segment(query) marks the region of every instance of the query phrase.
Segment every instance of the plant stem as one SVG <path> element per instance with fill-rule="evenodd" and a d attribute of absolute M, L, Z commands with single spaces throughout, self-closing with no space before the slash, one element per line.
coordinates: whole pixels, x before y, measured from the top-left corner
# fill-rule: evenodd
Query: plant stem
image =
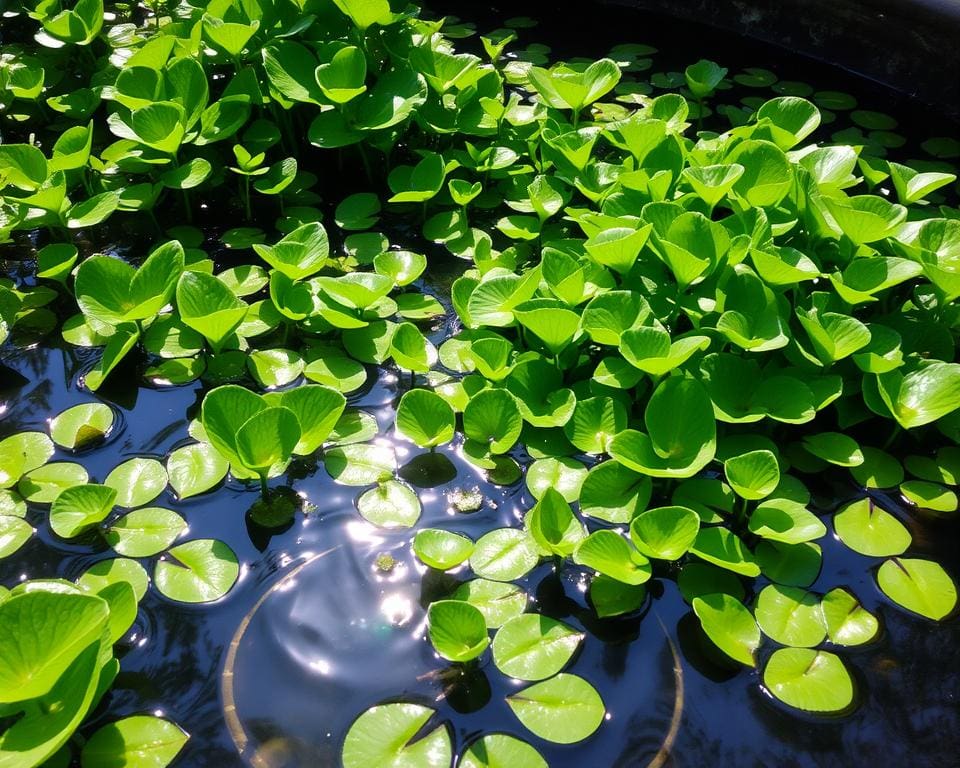
<path fill-rule="evenodd" d="M 259 478 L 260 482 L 262 499 L 266 502 L 268 501 L 269 490 L 267 482 L 267 478 L 265 474 L 261 474 Z"/>

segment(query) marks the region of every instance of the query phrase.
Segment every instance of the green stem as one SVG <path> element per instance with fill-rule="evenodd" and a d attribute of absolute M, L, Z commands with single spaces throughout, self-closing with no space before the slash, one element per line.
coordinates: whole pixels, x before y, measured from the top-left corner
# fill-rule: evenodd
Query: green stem
<path fill-rule="evenodd" d="M 269 489 L 268 487 L 266 474 L 261 474 L 259 477 L 260 482 L 261 492 L 262 499 L 266 502 L 268 501 Z"/>

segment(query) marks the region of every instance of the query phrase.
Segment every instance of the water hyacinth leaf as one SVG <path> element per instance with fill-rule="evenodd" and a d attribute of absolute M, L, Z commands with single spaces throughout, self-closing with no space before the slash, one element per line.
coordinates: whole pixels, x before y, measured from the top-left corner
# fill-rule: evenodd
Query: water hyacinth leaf
<path fill-rule="evenodd" d="M 556 366 L 540 358 L 520 362 L 509 371 L 505 381 L 507 390 L 513 395 L 524 420 L 533 426 L 547 428 L 566 425 L 570 421 L 577 403 L 576 397 L 571 389 L 563 387 L 562 375 Z M 475 354 L 473 358 L 479 372 L 488 378 L 492 378 L 482 369 L 489 366 L 480 365 Z M 484 345 L 484 351 L 488 351 L 490 345 Z M 590 439 L 585 434 L 581 440 Z"/>
<path fill-rule="evenodd" d="M 195 443 L 174 450 L 167 459 L 166 467 L 171 487 L 181 500 L 206 492 L 220 483 L 226 475 L 230 464 L 213 446 L 207 443 Z"/>
<path fill-rule="evenodd" d="M 52 504 L 50 512 L 50 524 L 53 531 L 59 536 L 67 539 L 75 537 L 96 526 L 106 518 L 113 508 L 117 497 L 116 490 L 106 486 L 94 484 L 85 484 L 68 488 L 58 495 Z"/>
<path fill-rule="evenodd" d="M 564 457 L 538 459 L 528 467 L 525 480 L 528 488 L 535 499 L 541 499 L 551 488 L 559 492 L 567 502 L 572 503 L 578 500 L 583 482 L 587 474 L 586 468 L 578 461 Z"/>
<path fill-rule="evenodd" d="M 768 450 L 755 450 L 732 457 L 724 462 L 724 470 L 727 481 L 737 494 L 746 500 L 758 500 L 769 496 L 776 488 L 780 480 L 780 472 L 776 456 Z"/>
<path fill-rule="evenodd" d="M 882 563 L 876 575 L 877 582 L 881 590 L 889 599 L 908 610 L 935 621 L 940 621 L 953 612 L 957 603 L 957 590 L 954 581 L 940 565 L 929 560 L 901 558 L 893 558 Z"/>
<path fill-rule="evenodd" d="M 516 585 L 481 578 L 477 578 L 461 584 L 452 595 L 453 599 L 466 601 L 478 609 L 484 616 L 488 628 L 493 629 L 500 627 L 514 617 L 524 613 L 528 600 L 526 593 Z"/>
<path fill-rule="evenodd" d="M 694 354 L 707 348 L 710 343 L 709 337 L 696 335 L 685 337 L 672 341 L 669 334 L 664 330 L 653 327 L 641 327 L 628 330 L 621 335 L 619 349 L 624 358 L 633 366 L 653 376 L 661 376 L 682 365 Z"/>
<path fill-rule="evenodd" d="M 700 518 L 693 510 L 680 506 L 668 506 L 648 510 L 635 517 L 630 524 L 630 538 L 641 553 L 653 559 L 677 560 L 689 551 L 698 537 L 700 530 Z"/>
<path fill-rule="evenodd" d="M 589 599 L 597 616 L 602 619 L 632 613 L 639 610 L 645 602 L 647 592 L 645 586 L 632 586 L 600 574 L 593 577 L 590 583 L 589 594 Z"/>
<path fill-rule="evenodd" d="M 471 661 L 483 653 L 490 641 L 484 616 L 478 609 L 469 603 L 457 600 L 442 600 L 431 603 L 427 614 L 428 634 L 432 644 L 439 655 L 447 660 L 459 663 Z"/>
<path fill-rule="evenodd" d="M 324 464 L 330 476 L 344 485 L 370 485 L 390 480 L 393 476 L 396 466 L 396 458 L 393 450 L 384 446 L 368 444 L 352 444 L 334 448 L 326 452 Z"/>
<path fill-rule="evenodd" d="M 0 441 L 0 489 L 10 488 L 24 475 L 44 465 L 54 453 L 54 444 L 47 435 L 41 432 L 26 431 L 17 433 Z"/>
<path fill-rule="evenodd" d="M 315 71 L 315 78 L 323 93 L 330 100 L 338 104 L 347 103 L 366 91 L 367 62 L 363 51 L 355 46 L 345 46 L 337 50 L 328 62 L 321 63 Z"/>
<path fill-rule="evenodd" d="M 430 708 L 410 703 L 392 703 L 375 706 L 362 713 L 350 727 L 344 743 L 341 756 L 345 768 L 401 768 L 405 766 L 417 766 L 421 768 L 449 768 L 453 755 L 449 728 L 445 725 L 438 725 L 414 740 L 421 733 L 436 711 Z"/>
<path fill-rule="evenodd" d="M 290 458 L 301 437 L 301 431 L 298 419 L 292 411 L 284 407 L 267 407 L 244 422 L 236 435 L 237 453 L 243 468 L 262 477 L 279 474 Z"/>
<path fill-rule="evenodd" d="M 744 174 L 738 178 L 734 185 L 734 191 L 752 206 L 757 207 L 775 206 L 786 196 L 793 179 L 792 167 L 783 151 L 773 143 L 759 140 L 745 140 L 740 142 L 726 158 L 726 162 L 741 164 L 745 169 Z"/>
<path fill-rule="evenodd" d="M 239 577 L 239 566 L 236 555 L 225 543 L 211 539 L 197 539 L 177 546 L 167 552 L 155 565 L 154 582 L 158 590 L 166 597 L 177 602 L 194 603 L 214 602 L 228 593 Z"/>
<path fill-rule="evenodd" d="M 548 764 L 532 746 L 517 738 L 506 734 L 488 734 L 474 741 L 462 755 L 457 768 L 510 768 L 514 766 L 523 766 L 523 768 L 548 768 Z"/>
<path fill-rule="evenodd" d="M 572 511 L 569 505 L 561 494 L 553 488 L 548 488 L 543 496 L 525 516 L 525 524 L 535 542 L 545 551 L 557 556 L 566 557 L 572 554 L 577 546 L 586 536 L 586 530 Z"/>
<path fill-rule="evenodd" d="M 34 532 L 33 528 L 23 517 L 0 514 L 0 559 L 8 557 L 15 553 L 30 539 Z"/>
<path fill-rule="evenodd" d="M 583 108 L 596 101 L 614 88 L 621 78 L 621 72 L 615 62 L 609 59 L 601 59 L 580 70 L 564 65 L 559 65 L 549 70 L 533 66 L 527 74 L 531 85 L 550 106 L 556 109 L 568 109 L 573 111 L 575 121 L 577 115 Z"/>
<path fill-rule="evenodd" d="M 164 768 L 173 762 L 190 737 L 179 727 L 168 720 L 159 717 L 139 715 L 122 719 L 99 728 L 84 745 L 81 754 L 81 768 L 118 768 L 129 765 L 137 765 L 146 768 Z"/>
<path fill-rule="evenodd" d="M 797 588 L 773 584 L 764 588 L 758 596 L 755 611 L 756 620 L 764 634 L 780 644 L 797 647 L 812 647 L 821 643 L 826 635 L 825 627 L 819 599 L 813 594 Z"/>
<path fill-rule="evenodd" d="M 298 455 L 310 455 L 326 441 L 345 410 L 346 400 L 342 394 L 328 387 L 317 385 L 303 385 L 286 391 L 281 394 L 273 393 L 264 396 L 264 400 L 269 404 L 281 406 L 291 411 L 295 415 L 300 426 L 300 437 L 293 452 Z"/>
<path fill-rule="evenodd" d="M 757 112 L 759 128 L 758 133 L 768 132 L 774 143 L 783 150 L 790 149 L 812 133 L 821 123 L 821 113 L 813 103 L 796 96 L 783 96 L 765 102 Z"/>
<path fill-rule="evenodd" d="M 516 679 L 532 681 L 542 680 L 552 676 L 564 668 L 579 647 L 584 635 L 566 624 L 538 614 L 523 614 L 507 621 L 497 632 L 492 645 L 493 658 L 498 669 L 505 674 Z"/>
<path fill-rule="evenodd" d="M 885 557 L 899 555 L 906 551 L 912 541 L 911 533 L 893 515 L 878 507 L 872 498 L 867 497 L 845 504 L 834 516 L 834 527 L 839 538 L 848 547 L 861 554 L 876 557 Z"/>
<path fill-rule="evenodd" d="M 696 597 L 692 601 L 692 606 L 705 632 L 712 642 L 730 658 L 751 667 L 755 666 L 754 655 L 761 642 L 761 634 L 760 629 L 750 612 L 737 598 L 725 593 L 718 592 Z"/>
<path fill-rule="evenodd" d="M 247 305 L 241 300 L 221 281 L 212 275 L 188 270 L 181 276 L 176 288 L 176 302 L 182 321 L 188 326 L 202 335 L 210 344 L 215 352 L 219 352 L 227 340 L 244 319 L 248 310 Z"/>
<path fill-rule="evenodd" d="M 128 583 L 132 586 L 137 602 L 141 601 L 146 593 L 149 583 L 149 578 L 143 566 L 135 560 L 122 557 L 118 557 L 99 561 L 86 570 L 76 581 L 78 587 L 88 592 L 99 593 L 106 587 L 121 581 Z"/>
<path fill-rule="evenodd" d="M 499 389 L 485 389 L 472 396 L 463 413 L 463 427 L 466 437 L 483 445 L 492 453 L 501 454 L 513 447 L 520 435 L 523 419 L 515 398 L 509 392 Z"/>
<path fill-rule="evenodd" d="M 609 530 L 599 530 L 592 533 L 578 544 L 573 554 L 574 562 L 606 576 L 629 585 L 637 586 L 649 580 L 652 570 L 649 561 L 641 554 L 620 534 Z"/>
<path fill-rule="evenodd" d="M 24 499 L 16 492 L 12 490 L 2 490 L 0 493 L 0 515 L 22 518 L 26 517 L 26 504 Z"/>
<path fill-rule="evenodd" d="M 788 705 L 802 710 L 821 713 L 843 711 L 853 703 L 854 689 L 852 678 L 841 660 L 831 652 L 800 648 L 780 648 L 772 654 L 763 673 L 763 684 L 774 696 Z"/>
<path fill-rule="evenodd" d="M 707 562 L 741 575 L 751 577 L 759 576 L 761 569 L 753 554 L 739 537 L 722 527 L 701 528 L 689 551 Z"/>
<path fill-rule="evenodd" d="M 98 645 L 109 615 L 108 603 L 96 596 L 70 591 L 33 590 L 15 595 L 0 603 L 0 649 L 0 696 L 5 704 L 32 699 L 47 694 L 82 653 L 93 643 Z M 23 643 L 22 638 L 28 634 L 31 642 Z"/>
<path fill-rule="evenodd" d="M 153 556 L 168 548 L 187 528 L 187 522 L 176 513 L 168 509 L 156 507 L 133 510 L 112 524 L 105 534 L 106 541 L 120 555 L 133 558 Z"/>
<path fill-rule="evenodd" d="M 104 482 L 106 486 L 114 489 L 117 493 L 115 505 L 128 508 L 143 506 L 153 500 L 166 488 L 168 479 L 166 471 L 161 463 L 155 459 L 141 458 L 133 458 L 119 465 L 110 472 Z"/>
<path fill-rule="evenodd" d="M 845 646 L 855 646 L 868 642 L 876 636 L 879 626 L 876 617 L 866 610 L 855 596 L 843 588 L 837 587 L 825 594 L 821 600 L 821 609 L 828 638 L 834 644 Z"/>
<path fill-rule="evenodd" d="M 809 587 L 816 579 L 822 567 L 822 551 L 818 544 L 810 542 L 792 544 L 770 541 L 761 541 L 756 547 L 756 560 L 762 573 L 774 582 L 790 586 Z"/>
<path fill-rule="evenodd" d="M 863 445 L 861 449 L 864 457 L 864 463 L 850 468 L 850 472 L 856 481 L 865 488 L 874 488 L 878 489 L 889 488 L 899 485 L 904 480 L 904 471 L 900 462 L 888 453 L 879 449 Z"/>
<path fill-rule="evenodd" d="M 292 383 L 301 375 L 304 368 L 304 362 L 300 355 L 289 349 L 276 348 L 252 352 L 247 358 L 247 367 L 254 379 L 265 389 L 275 389 Z"/>
<path fill-rule="evenodd" d="M 477 540 L 474 550 L 469 559 L 470 566 L 477 575 L 486 579 L 503 582 L 519 579 L 535 567 L 540 559 L 536 544 L 526 531 L 512 528 L 500 528 L 486 533 Z"/>
<path fill-rule="evenodd" d="M 905 375 L 896 370 L 877 376 L 878 391 L 883 402 L 900 425 L 908 430 L 937 420 L 960 407 L 960 364 L 933 362 L 928 365 Z"/>
<path fill-rule="evenodd" d="M 311 222 L 298 227 L 272 246 L 253 243 L 253 248 L 260 257 L 272 267 L 295 281 L 304 279 L 320 271 L 328 259 L 329 253 L 329 241 L 327 232 L 320 222 Z"/>
<path fill-rule="evenodd" d="M 805 437 L 803 443 L 804 448 L 813 455 L 829 463 L 847 467 L 860 466 L 864 460 L 863 454 L 857 442 L 848 436 L 840 433 L 832 432 L 825 432 Z"/>
<path fill-rule="evenodd" d="M 455 413 L 449 404 L 437 394 L 428 390 L 417 389 L 406 392 L 401 399 L 397 409 L 396 424 L 398 433 L 422 448 L 433 448 L 448 442 L 453 438 L 455 430 Z"/>
<path fill-rule="evenodd" d="M 140 333 L 135 323 L 131 322 L 126 322 L 117 326 L 114 332 L 107 341 L 102 355 L 96 366 L 87 373 L 84 378 L 84 384 L 89 390 L 94 391 L 98 390 L 108 376 L 138 341 Z"/>
<path fill-rule="evenodd" d="M 606 461 L 592 467 L 583 481 L 580 491 L 579 501 L 582 514 L 614 524 L 623 524 L 628 523 L 646 508 L 652 493 L 652 482 L 650 478 L 624 467 L 615 461 Z"/>
<path fill-rule="evenodd" d="M 436 348 L 420 331 L 414 324 L 405 321 L 397 326 L 390 342 L 390 354 L 401 369 L 419 373 L 426 373 L 436 364 L 438 357 Z"/>
<path fill-rule="evenodd" d="M 67 409 L 54 418 L 50 423 L 50 435 L 56 445 L 69 450 L 79 450 L 101 441 L 111 432 L 114 424 L 114 413 L 110 407 L 102 403 L 84 403 Z"/>
<path fill-rule="evenodd" d="M 513 314 L 517 321 L 543 343 L 550 354 L 556 356 L 566 349 L 580 332 L 580 316 L 575 312 L 548 299 L 537 299 L 522 303 L 514 308 Z"/>
<path fill-rule="evenodd" d="M 403 528 L 412 527 L 420 517 L 421 509 L 420 501 L 415 492 L 406 486 L 394 480 L 389 480 L 364 492 L 357 501 L 358 510 L 364 518 L 378 527 L 389 528 Z"/>
<path fill-rule="evenodd" d="M 307 363 L 303 371 L 305 378 L 311 381 L 337 390 L 345 394 L 353 392 L 363 386 L 367 379 L 367 372 L 362 364 L 343 354 L 325 356 Z"/>
<path fill-rule="evenodd" d="M 413 551 L 420 560 L 430 567 L 439 570 L 448 570 L 461 564 L 469 559 L 474 550 L 474 542 L 466 536 L 441 529 L 427 528 L 417 532 L 413 542 Z"/>
<path fill-rule="evenodd" d="M 408 251 L 391 250 L 378 254 L 373 261 L 375 270 L 380 274 L 389 277 L 397 286 L 405 286 L 411 284 L 422 275 L 427 266 L 427 259 L 424 255 Z"/>
<path fill-rule="evenodd" d="M 907 210 L 901 205 L 891 203 L 881 197 L 873 195 L 861 195 L 847 198 L 831 197 L 822 197 L 823 202 L 842 232 L 857 245 L 872 243 L 890 236 L 907 216 Z"/>
<path fill-rule="evenodd" d="M 791 544 L 797 544 L 818 539 L 826 535 L 826 527 L 820 519 L 802 504 L 789 499 L 774 497 L 759 504 L 750 515 L 748 526 L 750 532 L 767 540 Z"/>
<path fill-rule="evenodd" d="M 605 717 L 605 706 L 601 697 L 594 687 L 584 679 L 572 674 L 562 673 L 545 681 L 536 683 L 506 698 L 507 702 L 522 724 L 535 735 L 548 741 L 561 744 L 570 744 L 582 741 L 598 729 Z"/>

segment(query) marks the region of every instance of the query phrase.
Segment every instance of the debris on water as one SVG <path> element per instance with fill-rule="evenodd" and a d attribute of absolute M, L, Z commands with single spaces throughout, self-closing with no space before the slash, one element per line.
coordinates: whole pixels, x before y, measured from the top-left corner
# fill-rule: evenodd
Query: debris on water
<path fill-rule="evenodd" d="M 484 498 L 478 486 L 474 486 L 471 490 L 459 487 L 447 493 L 447 499 L 450 505 L 456 512 L 463 513 L 472 513 L 478 511 L 483 506 Z"/>
<path fill-rule="evenodd" d="M 397 560 L 393 555 L 384 552 L 377 555 L 375 562 L 375 566 L 377 570 L 383 573 L 389 573 L 397 566 Z"/>

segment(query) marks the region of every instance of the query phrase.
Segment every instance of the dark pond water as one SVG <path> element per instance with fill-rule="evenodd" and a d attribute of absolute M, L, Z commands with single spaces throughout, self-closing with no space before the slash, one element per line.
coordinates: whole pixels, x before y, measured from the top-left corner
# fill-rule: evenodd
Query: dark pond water
<path fill-rule="evenodd" d="M 155 501 L 186 516 L 192 538 L 220 538 L 233 548 L 243 565 L 239 584 L 218 604 L 193 607 L 175 603 L 150 590 L 120 654 L 123 671 L 86 731 L 121 716 L 141 712 L 164 713 L 192 735 L 179 763 L 185 766 L 336 766 L 345 729 L 360 712 L 378 702 L 399 698 L 430 704 L 452 723 L 458 748 L 484 732 L 502 731 L 529 738 L 503 700 L 513 686 L 486 661 L 467 676 L 452 677 L 424 639 L 425 606 L 466 574 L 426 575 L 410 553 L 413 531 L 387 532 L 368 525 L 355 510 L 358 489 L 336 485 L 316 461 L 295 464 L 283 481 L 314 506 L 285 530 L 266 531 L 247 524 L 245 515 L 258 493 L 235 483 L 185 503 L 165 495 Z M 882 623 L 875 641 L 840 653 L 857 680 L 858 706 L 847 715 L 823 718 L 790 711 L 763 692 L 756 672 L 729 668 L 714 656 L 668 570 L 657 573 L 641 614 L 599 622 L 586 607 L 584 575 L 574 568 L 557 575 L 545 563 L 522 582 L 535 609 L 585 630 L 588 637 L 570 670 L 594 682 L 605 700 L 609 719 L 590 739 L 568 747 L 532 740 L 553 768 L 594 768 L 656 765 L 957 766 L 960 743 L 960 621 L 936 623 L 906 614 L 882 598 L 873 578 L 878 561 L 851 553 L 830 532 L 822 541 L 825 568 L 811 589 L 822 593 L 840 584 L 852 590 Z M 560 54 L 599 56 L 614 42 L 644 42 L 660 47 L 657 68 L 682 67 L 703 55 L 731 67 L 765 66 L 787 79 L 855 93 L 864 108 L 892 111 L 901 121 L 903 135 L 916 139 L 901 150 L 908 156 L 928 134 L 919 129 L 931 116 L 874 86 L 764 47 L 691 34 L 699 47 L 679 42 L 678 25 L 653 17 L 612 10 L 610 17 L 587 14 L 580 29 L 591 32 L 585 45 L 573 44 L 568 20 L 551 19 L 531 38 L 552 42 Z M 410 444 L 396 444 L 404 478 L 417 487 L 424 509 L 419 525 L 446 528 L 476 537 L 493 527 L 516 524 L 533 502 L 521 481 L 508 487 L 492 485 L 459 456 L 457 442 L 440 450 L 430 473 Z M 52 460 L 79 460 L 99 482 L 117 463 L 132 456 L 164 456 L 187 439 L 188 420 L 197 414 L 203 390 L 200 384 L 160 390 L 139 386 L 139 372 L 130 365 L 115 374 L 98 396 L 115 405 L 123 420 L 108 444 L 76 458 L 59 453 Z M 56 333 L 37 346 L 2 348 L 0 437 L 23 429 L 39 429 L 65 407 L 92 400 L 75 382 L 99 354 L 58 343 Z M 113 555 L 103 546 L 66 544 L 51 534 L 42 509 L 29 511 L 39 534 L 14 557 L 0 562 L 0 585 L 54 574 L 74 579 L 93 563 Z M 960 528 L 955 521 L 920 519 L 888 497 L 881 502 L 909 526 L 915 540 L 909 553 L 929 557 L 960 575 Z M 393 371 L 372 371 L 367 387 L 350 397 L 350 405 L 376 415 L 384 440 L 392 440 L 393 406 L 401 391 Z M 856 490 L 840 480 L 804 478 L 814 492 L 815 508 L 826 516 Z M 484 493 L 484 508 L 470 515 L 451 512 L 447 492 L 476 486 Z M 459 266 L 437 257 L 421 289 L 441 297 Z M 8 274 L 29 273 L 30 244 L 0 249 Z M 100 232 L 90 247 L 137 243 L 130 229 Z M 424 249 L 398 221 L 390 239 L 407 247 Z M 453 318 L 435 325 L 431 338 L 438 344 L 454 330 Z M 481 30 L 513 12 L 481 9 Z M 397 559 L 389 573 L 376 568 L 383 553 Z M 237 257 L 210 251 L 224 265 Z M 940 121 L 936 135 L 957 133 Z"/>

